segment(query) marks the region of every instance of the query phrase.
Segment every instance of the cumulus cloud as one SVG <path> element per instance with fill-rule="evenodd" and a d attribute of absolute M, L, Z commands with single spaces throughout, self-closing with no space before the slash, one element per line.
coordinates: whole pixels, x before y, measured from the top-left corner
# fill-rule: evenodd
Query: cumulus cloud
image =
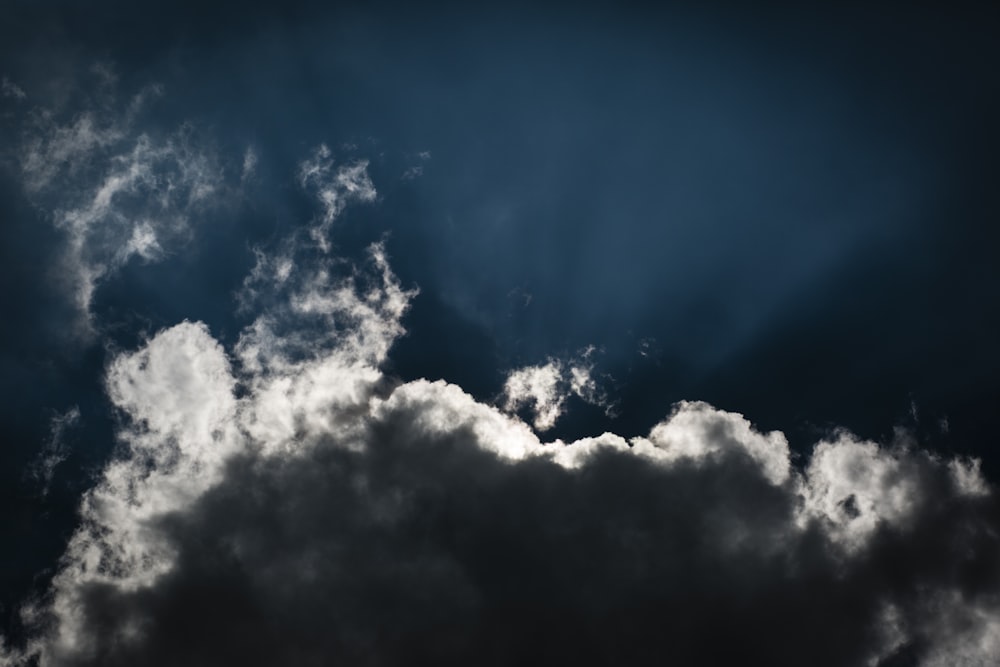
<path fill-rule="evenodd" d="M 612 406 L 593 378 L 594 365 L 592 359 L 594 348 L 587 348 L 576 357 L 567 361 L 551 358 L 544 364 L 516 369 L 508 374 L 502 393 L 503 409 L 511 414 L 527 409 L 533 416 L 533 425 L 539 431 L 545 431 L 552 428 L 564 412 L 566 400 L 574 395 L 589 403 L 602 406 L 610 410 Z"/>
<path fill-rule="evenodd" d="M 384 245 L 374 244 L 360 267 L 334 258 L 309 239 L 293 237 L 271 251 L 261 250 L 243 294 L 243 306 L 257 315 L 228 349 L 200 322 L 181 322 L 110 360 L 105 391 L 120 414 L 120 450 L 80 505 L 80 521 L 47 597 L 22 609 L 30 637 L 25 647 L 0 649 L 1 664 L 78 665 L 564 664 L 993 665 L 1000 656 L 1000 506 L 974 460 L 946 459 L 918 449 L 904 439 L 878 445 L 842 432 L 817 444 L 805 461 L 794 461 L 783 433 L 758 431 L 744 416 L 699 402 L 678 402 L 643 438 L 606 433 L 572 442 L 543 442 L 537 434 L 560 413 L 567 395 L 596 400 L 589 355 L 514 371 L 501 407 L 479 401 L 452 383 L 393 379 L 382 370 L 414 294 L 393 275 Z M 334 168 L 318 166 L 302 183 L 329 183 Z M 532 406 L 534 430 L 517 415 L 522 398 Z"/>
<path fill-rule="evenodd" d="M 149 86 L 122 102 L 115 92 L 113 73 L 105 66 L 93 73 L 99 79 L 88 102 L 73 110 L 36 108 L 30 114 L 17 155 L 26 192 L 64 234 L 66 241 L 57 273 L 71 295 L 79 316 L 76 329 L 83 335 L 93 334 L 90 308 L 98 286 L 133 258 L 148 262 L 161 260 L 190 235 L 191 223 L 206 206 L 218 201 L 223 179 L 218 157 L 205 147 L 188 124 L 166 133 L 140 130 L 139 119 L 150 101 L 164 94 L 160 86 Z"/>
<path fill-rule="evenodd" d="M 401 180 L 408 181 L 414 180 L 423 175 L 424 169 L 423 165 L 414 165 L 405 169 L 401 177 Z"/>
<path fill-rule="evenodd" d="M 412 295 L 393 277 L 382 246 L 373 246 L 367 270 L 296 264 L 273 288 L 283 295 L 227 351 L 203 324 L 186 322 L 160 332 L 138 350 L 117 356 L 107 371 L 107 393 L 123 415 L 122 450 L 81 505 L 82 525 L 72 539 L 48 600 L 25 610 L 25 621 L 36 632 L 26 652 L 42 665 L 293 664 L 497 664 L 571 662 L 577 664 L 688 664 L 859 665 L 911 654 L 923 664 L 985 664 L 998 656 L 998 505 L 974 464 L 841 435 L 818 445 L 804 466 L 794 466 L 783 434 L 758 432 L 743 416 L 696 402 L 680 403 L 644 437 L 628 439 L 611 433 L 574 442 L 542 442 L 527 424 L 443 381 L 394 382 L 380 371 Z"/>

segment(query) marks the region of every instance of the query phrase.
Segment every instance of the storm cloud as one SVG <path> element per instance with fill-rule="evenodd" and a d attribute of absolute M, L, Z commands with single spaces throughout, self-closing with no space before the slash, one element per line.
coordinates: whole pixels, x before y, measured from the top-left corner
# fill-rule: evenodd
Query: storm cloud
<path fill-rule="evenodd" d="M 122 416 L 121 449 L 81 505 L 81 520 L 48 596 L 21 611 L 32 637 L 24 651 L 11 649 L 7 664 L 37 658 L 42 665 L 505 664 L 867 664 L 978 665 L 1000 656 L 1000 542 L 996 499 L 973 460 L 943 459 L 899 439 L 881 446 L 840 431 L 795 461 L 781 432 L 761 433 L 745 417 L 698 402 L 678 402 L 644 438 L 606 433 L 572 442 L 543 442 L 526 423 L 444 381 L 399 381 L 381 372 L 413 295 L 391 272 L 383 245 L 372 246 L 367 266 L 345 268 L 304 235 L 282 246 L 295 257 L 287 272 L 258 273 L 256 299 L 269 289 L 272 299 L 229 350 L 201 323 L 183 322 L 153 335 L 140 349 L 121 353 L 107 366 L 106 391 Z"/>
<path fill-rule="evenodd" d="M 670 665 L 965 666 L 1000 664 L 1000 503 L 996 494 L 997 288 L 992 171 L 999 95 L 989 79 L 997 49 L 995 12 L 935 9 L 703 6 L 576 8 L 358 6 L 291 0 L 278 6 L 228 3 L 15 7 L 0 28 L 0 197 L 4 327 L 0 533 L 0 666 L 666 664 Z"/>

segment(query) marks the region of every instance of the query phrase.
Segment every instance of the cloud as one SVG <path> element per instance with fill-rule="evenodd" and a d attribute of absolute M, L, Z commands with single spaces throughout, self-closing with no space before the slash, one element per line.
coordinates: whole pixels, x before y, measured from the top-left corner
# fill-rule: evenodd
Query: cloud
<path fill-rule="evenodd" d="M 401 180 L 406 181 L 412 181 L 422 176 L 425 168 L 425 163 L 431 159 L 431 151 L 421 151 L 413 155 L 406 156 L 411 160 L 415 158 L 418 162 L 407 167 L 402 173 Z"/>
<path fill-rule="evenodd" d="M 590 347 L 581 352 L 576 358 L 568 360 L 549 359 L 545 364 L 520 368 L 509 373 L 504 385 L 502 408 L 512 414 L 527 408 L 534 416 L 533 423 L 536 430 L 543 432 L 551 429 L 564 412 L 566 400 L 573 394 L 586 402 L 604 407 L 609 411 L 613 407 L 592 377 L 594 348 Z"/>
<path fill-rule="evenodd" d="M 18 101 L 24 100 L 27 96 L 23 89 L 5 76 L 0 81 L 0 93 L 3 97 L 12 98 Z"/>
<path fill-rule="evenodd" d="M 529 407 L 534 414 L 534 427 L 540 431 L 550 430 L 562 413 L 563 405 L 569 393 L 559 386 L 563 378 L 563 370 L 561 364 L 555 360 L 543 365 L 527 367 L 512 371 L 508 376 L 504 386 L 504 409 L 509 412 L 515 412 L 525 406 Z"/>
<path fill-rule="evenodd" d="M 423 165 L 415 165 L 409 167 L 403 171 L 401 178 L 404 181 L 411 181 L 423 175 L 424 169 Z"/>
<path fill-rule="evenodd" d="M 606 434 L 570 443 L 541 441 L 527 424 L 443 381 L 398 382 L 381 371 L 414 293 L 398 284 L 381 244 L 371 247 L 367 267 L 353 267 L 292 241 L 258 264 L 279 268 L 255 282 L 260 314 L 228 351 L 201 323 L 184 322 L 158 333 L 136 351 L 120 353 L 107 367 L 106 392 L 122 416 L 121 451 L 81 503 L 81 519 L 47 599 L 25 608 L 24 621 L 35 634 L 23 651 L 8 649 L 8 665 L 35 657 L 41 665 L 296 664 L 664 664 L 874 665 L 909 654 L 925 665 L 994 663 L 1000 650 L 1000 544 L 996 499 L 974 462 L 942 459 L 901 442 L 881 446 L 840 432 L 796 466 L 781 432 L 759 433 L 745 417 L 698 402 L 680 402 L 643 438 Z M 546 406 L 553 381 L 586 395 L 589 375 L 572 373 L 573 362 L 532 368 L 523 386 Z"/>
<path fill-rule="evenodd" d="M 319 224 L 256 253 L 257 260 L 238 297 L 244 312 L 256 314 L 229 348 L 202 323 L 185 321 L 156 333 L 136 350 L 120 352 L 106 365 L 105 390 L 119 416 L 119 450 L 80 503 L 80 519 L 46 597 L 24 605 L 21 615 L 29 637 L 23 646 L 0 645 L 0 665 L 353 664 L 752 664 L 785 665 L 992 665 L 1000 656 L 1000 508 L 976 461 L 941 457 L 915 447 L 901 432 L 894 442 L 875 444 L 838 431 L 796 461 L 782 432 L 760 432 L 745 416 L 696 401 L 678 402 L 642 438 L 606 433 L 572 442 L 540 440 L 572 396 L 607 405 L 593 375 L 593 349 L 510 373 L 499 408 L 443 381 L 401 381 L 383 371 L 416 290 L 404 287 L 392 271 L 384 243 L 375 243 L 360 266 L 336 257 L 314 235 L 353 201 L 370 201 L 375 193 L 362 164 L 336 168 L 322 145 L 299 169 L 301 185 L 315 189 L 322 212 Z M 121 246 L 130 254 L 156 253 L 159 227 L 134 224 Z M 119 165 L 123 180 L 150 160 L 125 158 Z M 533 429 L 518 414 L 531 413 Z"/>
<path fill-rule="evenodd" d="M 56 467 L 67 458 L 67 447 L 65 441 L 66 431 L 78 425 L 82 416 L 78 406 L 74 406 L 64 412 L 55 415 L 51 420 L 49 437 L 33 464 L 29 467 L 28 474 L 38 482 L 43 496 L 47 495 L 50 488 Z"/>
<path fill-rule="evenodd" d="M 257 152 L 253 146 L 248 146 L 244 152 L 241 175 L 241 182 L 245 182 L 250 179 L 255 175 L 257 166 L 259 160 Z"/>
<path fill-rule="evenodd" d="M 324 252 L 328 252 L 330 248 L 328 236 L 333 223 L 351 201 L 371 202 L 376 199 L 377 193 L 367 171 L 368 164 L 367 160 L 360 160 L 334 167 L 334 162 L 331 151 L 325 144 L 321 144 L 314 151 L 311 157 L 300 163 L 298 176 L 301 187 L 313 190 L 322 206 L 323 210 L 319 220 L 310 230 L 310 234 L 313 239 Z"/>
<path fill-rule="evenodd" d="M 206 207 L 220 203 L 224 181 L 218 157 L 199 140 L 193 127 L 187 124 L 166 133 L 140 129 L 141 114 L 151 101 L 164 93 L 158 85 L 148 86 L 122 103 L 117 97 L 113 72 L 101 66 L 92 73 L 97 79 L 91 100 L 76 110 L 34 108 L 26 124 L 18 156 L 25 191 L 65 235 L 65 244 L 56 273 L 69 292 L 78 314 L 75 330 L 86 337 L 95 333 L 90 311 L 95 292 L 101 283 L 134 258 L 147 262 L 160 261 L 189 236 L 192 223 Z"/>

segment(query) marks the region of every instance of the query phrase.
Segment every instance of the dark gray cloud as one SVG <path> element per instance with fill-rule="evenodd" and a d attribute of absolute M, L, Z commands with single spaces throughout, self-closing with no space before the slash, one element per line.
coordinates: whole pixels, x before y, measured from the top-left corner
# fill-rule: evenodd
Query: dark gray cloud
<path fill-rule="evenodd" d="M 419 403 L 396 410 L 364 426 L 364 451 L 354 451 L 359 444 L 322 436 L 304 455 L 285 458 L 238 455 L 226 463 L 221 480 L 189 507 L 155 518 L 149 528 L 175 554 L 170 571 L 138 591 L 98 582 L 80 584 L 77 611 L 88 650 L 54 657 L 49 664 L 248 664 L 494 664 L 572 662 L 579 664 L 695 664 L 856 665 L 905 645 L 930 664 L 974 665 L 996 657 L 996 600 L 1000 574 L 994 498 L 963 494 L 944 466 L 915 454 L 895 484 L 914 483 L 922 498 L 905 526 L 879 525 L 861 552 L 843 555 L 818 518 L 798 528 L 798 497 L 787 488 L 775 487 L 747 456 L 732 451 L 702 464 L 686 461 L 667 467 L 623 451 L 599 452 L 580 469 L 566 469 L 544 458 L 509 463 L 482 449 L 472 428 L 428 434 L 421 429 L 425 406 Z"/>

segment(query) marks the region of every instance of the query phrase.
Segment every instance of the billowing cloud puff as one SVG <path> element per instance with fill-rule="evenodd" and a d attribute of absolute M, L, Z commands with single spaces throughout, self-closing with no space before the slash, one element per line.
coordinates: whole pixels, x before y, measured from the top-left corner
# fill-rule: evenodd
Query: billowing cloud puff
<path fill-rule="evenodd" d="M 793 465 L 783 434 L 758 432 L 744 417 L 695 402 L 680 403 L 643 438 L 608 434 L 571 443 L 541 441 L 528 424 L 442 381 L 397 382 L 380 372 L 413 293 L 399 286 L 379 245 L 372 247 L 369 267 L 337 278 L 332 265 L 300 259 L 271 278 L 274 299 L 229 351 L 202 324 L 185 322 L 155 334 L 142 348 L 116 356 L 107 370 L 107 393 L 123 415 L 122 450 L 81 504 L 81 521 L 47 599 L 24 610 L 33 638 L 23 653 L 8 653 L 8 665 L 34 658 L 42 665 L 509 664 L 662 664 L 877 665 L 912 659 L 924 665 L 994 663 L 1000 650 L 1000 543 L 996 500 L 973 462 L 947 461 L 914 449 L 859 441 L 846 434 L 819 444 L 804 465 Z"/>

